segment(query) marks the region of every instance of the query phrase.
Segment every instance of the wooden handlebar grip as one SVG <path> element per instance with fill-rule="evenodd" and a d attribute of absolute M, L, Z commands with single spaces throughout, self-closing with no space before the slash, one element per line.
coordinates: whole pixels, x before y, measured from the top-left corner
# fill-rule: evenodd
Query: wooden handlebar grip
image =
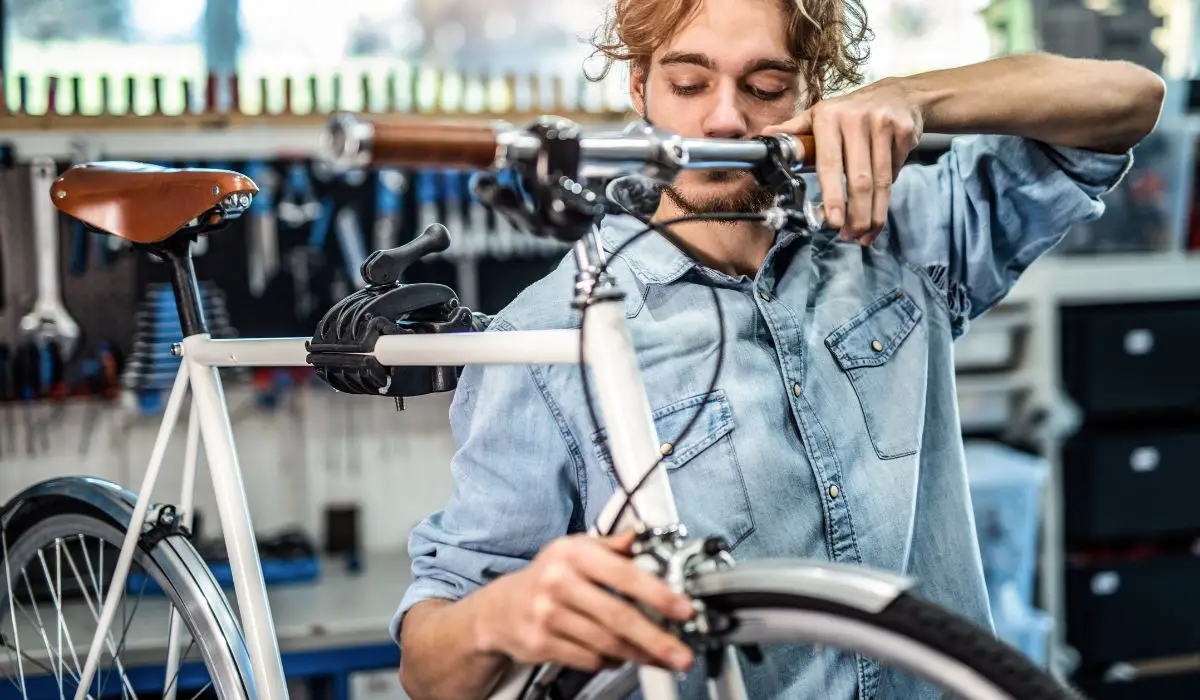
<path fill-rule="evenodd" d="M 804 168 L 810 169 L 814 167 L 816 158 L 815 141 L 813 135 L 799 135 L 795 137 L 798 151 L 797 156 L 797 161 L 803 164 Z"/>
<path fill-rule="evenodd" d="M 374 165 L 396 167 L 426 166 L 450 168 L 489 169 L 496 161 L 498 145 L 495 131 L 490 125 L 431 123 L 383 123 L 375 122 L 371 142 L 371 160 Z"/>

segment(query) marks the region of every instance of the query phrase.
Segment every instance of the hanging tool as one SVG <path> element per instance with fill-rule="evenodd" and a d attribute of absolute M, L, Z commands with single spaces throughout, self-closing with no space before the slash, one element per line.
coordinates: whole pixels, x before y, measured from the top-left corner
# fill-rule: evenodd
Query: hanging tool
<path fill-rule="evenodd" d="M 58 87 L 59 81 L 57 75 L 50 75 L 47 80 L 47 89 L 46 114 L 50 115 L 54 115 L 58 113 Z"/>
<path fill-rule="evenodd" d="M 427 170 L 422 170 L 417 173 L 415 186 L 418 209 L 417 216 L 417 230 L 420 231 L 431 225 L 442 222 L 438 210 L 440 196 L 438 180 L 435 171 Z M 459 235 L 459 231 L 452 231 L 452 235 Z"/>
<path fill-rule="evenodd" d="M 260 187 L 259 193 L 255 198 L 248 213 L 248 244 L 249 290 L 256 299 L 262 297 L 270 281 L 277 274 L 279 267 L 279 254 L 276 215 L 274 209 L 274 194 L 277 187 L 277 174 L 263 162 L 253 162 L 247 165 L 245 174 Z"/>
<path fill-rule="evenodd" d="M 163 96 L 162 87 L 163 89 L 163 78 L 157 75 L 152 77 L 151 91 L 152 103 L 152 113 L 155 115 L 161 115 L 164 113 L 162 108 L 163 104 L 162 100 Z"/>
<path fill-rule="evenodd" d="M 364 71 L 360 76 L 361 108 L 362 112 L 374 112 L 371 97 L 372 87 L 371 75 Z"/>
<path fill-rule="evenodd" d="M 259 90 L 260 114 L 265 115 L 270 114 L 269 105 L 269 79 L 264 76 L 259 78 Z M 259 183 L 256 179 L 255 183 Z"/>
<path fill-rule="evenodd" d="M 4 437 L 0 445 L 0 457 L 7 451 L 16 453 L 17 449 L 15 434 L 15 426 L 13 412 L 13 403 L 16 397 L 16 386 L 14 374 L 14 364 L 15 358 L 11 349 L 7 343 L 0 343 L 0 405 L 4 413 Z"/>
<path fill-rule="evenodd" d="M 9 210 L 10 203 L 8 198 L 0 196 L 0 311 L 5 310 L 7 305 L 6 283 L 8 276 L 6 250 L 13 238 L 9 230 L 9 223 L 12 219 Z M 11 143 L 0 142 L 0 182 L 5 182 L 14 165 L 15 159 L 15 149 Z"/>
<path fill-rule="evenodd" d="M 89 398 L 81 433 L 79 452 L 82 456 L 87 453 L 100 409 L 101 400 L 114 400 L 118 395 L 120 374 L 122 367 L 120 353 L 115 344 L 105 341 L 98 344 L 96 355 L 81 364 L 81 378 L 76 383 L 76 387 L 80 385 Z"/>
<path fill-rule="evenodd" d="M 292 99 L 293 89 L 293 83 L 291 75 L 284 78 L 283 89 L 283 102 L 282 113 L 288 115 L 293 114 L 293 103 Z"/>
<path fill-rule="evenodd" d="M 359 268 L 367 256 L 365 247 L 363 231 L 357 214 L 352 207 L 345 207 L 338 212 L 336 224 L 339 246 L 348 280 L 352 280 L 355 288 L 363 288 L 366 284 L 359 273 Z M 339 299 L 342 297 L 333 297 Z"/>
<path fill-rule="evenodd" d="M 182 114 L 189 114 L 194 111 L 192 81 L 188 78 L 181 79 L 181 86 L 183 105 Z"/>
<path fill-rule="evenodd" d="M 82 95 L 82 78 L 79 74 L 71 77 L 71 85 L 72 105 L 71 114 L 80 115 L 84 114 Z"/>
<path fill-rule="evenodd" d="M 57 341 L 66 357 L 73 357 L 78 345 L 80 334 L 79 326 L 64 307 L 60 293 L 58 257 L 59 253 L 58 214 L 49 194 L 58 170 L 53 160 L 45 157 L 36 157 L 31 165 L 34 227 L 38 293 L 32 310 L 20 320 L 20 328 L 25 335 L 33 338 L 41 345 L 53 340 Z"/>
<path fill-rule="evenodd" d="M 27 340 L 18 346 L 14 357 L 13 373 L 16 390 L 14 397 L 23 404 L 21 410 L 24 426 L 25 448 L 26 454 L 30 456 L 35 455 L 35 425 L 33 405 L 37 398 L 38 364 L 38 350 L 36 344 Z"/>
<path fill-rule="evenodd" d="M 241 109 L 239 79 L 236 73 L 228 77 L 229 103 L 229 112 L 235 114 L 242 114 Z"/>
<path fill-rule="evenodd" d="M 399 246 L 399 229 L 401 218 L 402 197 L 407 184 L 404 172 L 394 169 L 385 169 L 378 172 L 376 180 L 376 221 L 374 231 L 373 250 L 388 250 Z"/>
<path fill-rule="evenodd" d="M 126 79 L 127 114 L 132 115 L 137 114 L 138 99 L 136 78 L 133 76 L 127 76 Z"/>
<path fill-rule="evenodd" d="M 312 182 L 307 167 L 303 161 L 295 161 L 289 167 L 284 184 L 278 195 L 278 220 L 290 228 L 298 228 L 316 220 L 322 213 L 321 203 L 316 199 Z"/>
<path fill-rule="evenodd" d="M 111 110 L 112 106 L 111 101 L 110 79 L 108 75 L 102 75 L 100 78 L 100 102 L 101 108 L 100 115 L 106 115 L 111 114 Z"/>
<path fill-rule="evenodd" d="M 311 228 L 307 246 L 294 248 L 290 260 L 296 301 L 295 314 L 298 319 L 308 320 L 316 308 L 316 298 L 310 282 L 312 269 L 321 267 L 324 263 L 324 248 L 334 213 L 334 201 L 330 196 L 320 206 L 320 216 Z"/>

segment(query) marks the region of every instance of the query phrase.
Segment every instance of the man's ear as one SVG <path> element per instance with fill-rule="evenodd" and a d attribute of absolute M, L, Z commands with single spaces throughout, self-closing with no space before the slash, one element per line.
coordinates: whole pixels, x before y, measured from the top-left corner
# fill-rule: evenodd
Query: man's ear
<path fill-rule="evenodd" d="M 630 74 L 630 95 L 632 103 L 637 111 L 643 118 L 647 117 L 646 108 L 646 70 L 638 66 L 632 66 Z"/>

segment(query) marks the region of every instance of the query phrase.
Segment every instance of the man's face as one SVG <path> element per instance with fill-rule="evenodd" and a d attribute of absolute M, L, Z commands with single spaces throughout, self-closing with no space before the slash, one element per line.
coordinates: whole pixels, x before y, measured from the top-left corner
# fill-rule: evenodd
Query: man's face
<path fill-rule="evenodd" d="M 654 53 L 645 76 L 633 75 L 633 97 L 636 107 L 655 124 L 685 136 L 733 138 L 749 138 L 760 134 L 765 127 L 780 123 L 797 114 L 799 104 L 808 102 L 800 84 L 799 67 L 788 52 L 784 16 L 777 0 L 705 0 L 696 16 Z M 772 199 L 748 173 L 732 171 L 685 171 L 665 193 L 686 212 L 758 211 L 770 205 Z"/>

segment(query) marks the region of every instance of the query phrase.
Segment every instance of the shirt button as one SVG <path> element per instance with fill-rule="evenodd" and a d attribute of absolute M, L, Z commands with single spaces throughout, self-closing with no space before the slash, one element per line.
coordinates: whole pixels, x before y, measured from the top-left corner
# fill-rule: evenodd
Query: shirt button
<path fill-rule="evenodd" d="M 876 352 L 882 352 L 883 346 L 881 342 L 877 340 L 872 340 L 871 345 L 872 349 Z"/>
<path fill-rule="evenodd" d="M 769 302 L 773 299 L 770 294 L 762 290 L 759 294 L 760 298 L 765 302 Z"/>
<path fill-rule="evenodd" d="M 673 451 L 673 445 L 668 442 L 664 442 L 660 447 L 660 453 L 664 456 L 670 455 Z"/>
<path fill-rule="evenodd" d="M 792 389 L 794 396 L 799 397 L 801 394 L 801 387 L 798 383 L 794 383 Z"/>
<path fill-rule="evenodd" d="M 831 485 L 828 490 L 830 498 L 837 498 L 840 492 L 837 485 Z"/>

